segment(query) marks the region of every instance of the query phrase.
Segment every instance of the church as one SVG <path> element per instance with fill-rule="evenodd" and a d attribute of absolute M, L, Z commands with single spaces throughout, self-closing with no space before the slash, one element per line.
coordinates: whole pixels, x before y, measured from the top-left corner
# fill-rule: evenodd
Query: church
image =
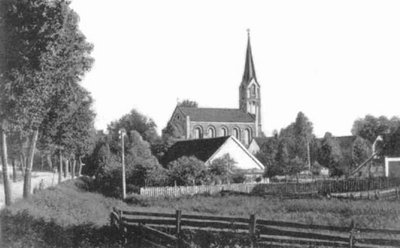
<path fill-rule="evenodd" d="M 261 104 L 260 85 L 257 79 L 254 64 L 250 40 L 250 35 L 248 32 L 248 40 L 245 58 L 245 64 L 244 71 L 241 83 L 239 87 L 239 108 L 235 109 L 225 108 L 209 108 L 187 107 L 177 106 L 174 111 L 169 121 L 168 125 L 173 126 L 179 133 L 180 139 L 184 140 L 210 138 L 226 136 L 233 136 L 238 140 L 247 148 L 254 137 L 262 137 L 261 110 Z"/>

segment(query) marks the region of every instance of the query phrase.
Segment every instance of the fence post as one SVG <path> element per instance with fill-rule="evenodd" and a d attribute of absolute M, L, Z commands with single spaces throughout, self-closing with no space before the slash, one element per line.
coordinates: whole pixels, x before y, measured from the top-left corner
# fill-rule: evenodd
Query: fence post
<path fill-rule="evenodd" d="M 255 214 L 251 214 L 250 216 L 249 227 L 249 233 L 251 245 L 250 247 L 253 248 L 255 247 L 256 240 L 255 237 L 256 221 Z"/>
<path fill-rule="evenodd" d="M 396 192 L 396 200 L 399 200 L 399 188 L 397 187 L 395 188 Z"/>
<path fill-rule="evenodd" d="M 181 247 L 181 213 L 182 215 L 181 210 L 176 210 L 176 236 L 177 238 L 176 247 L 179 248 Z"/>
<path fill-rule="evenodd" d="M 127 243 L 126 232 L 126 228 L 123 222 L 123 212 L 122 210 L 118 210 L 118 221 L 119 231 L 121 235 L 122 243 L 125 244 Z"/>
<path fill-rule="evenodd" d="M 355 243 L 354 232 L 355 234 L 355 228 L 356 226 L 354 220 L 352 220 L 350 225 L 349 232 L 350 232 L 349 239 L 349 248 L 353 248 L 353 246 Z"/>

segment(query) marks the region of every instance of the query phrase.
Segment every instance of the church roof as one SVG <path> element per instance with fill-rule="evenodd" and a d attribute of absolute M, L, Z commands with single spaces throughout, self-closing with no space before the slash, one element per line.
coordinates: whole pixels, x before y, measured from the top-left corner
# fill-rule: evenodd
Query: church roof
<path fill-rule="evenodd" d="M 252 53 L 251 45 L 250 40 L 250 33 L 248 29 L 248 42 L 247 46 L 246 55 L 245 66 L 243 75 L 242 82 L 247 83 L 249 83 L 253 78 L 257 83 L 257 81 L 254 64 Z"/>
<path fill-rule="evenodd" d="M 203 139 L 198 139 L 178 141 L 171 146 L 162 158 L 161 161 L 162 164 L 165 165 L 183 156 L 194 156 L 201 161 L 206 162 L 229 138 L 231 136 L 222 137 Z"/>
<path fill-rule="evenodd" d="M 254 123 L 255 119 L 254 115 L 245 112 L 239 109 L 215 108 L 200 108 L 182 107 L 178 107 L 185 115 L 189 116 L 191 121 L 208 122 L 243 122 Z"/>

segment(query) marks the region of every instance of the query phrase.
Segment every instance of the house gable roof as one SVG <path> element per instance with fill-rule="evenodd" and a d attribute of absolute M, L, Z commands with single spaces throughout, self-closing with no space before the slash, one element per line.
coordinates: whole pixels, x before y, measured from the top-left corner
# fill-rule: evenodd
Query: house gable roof
<path fill-rule="evenodd" d="M 199 108 L 181 107 L 177 108 L 187 116 L 189 116 L 191 121 L 206 122 L 235 122 L 254 123 L 255 119 L 255 116 L 249 113 L 247 113 L 239 109 L 215 108 Z"/>
<path fill-rule="evenodd" d="M 229 139 L 229 135 L 224 137 L 213 138 L 205 139 L 198 139 L 178 141 L 172 145 L 161 159 L 161 164 L 166 165 L 171 162 L 183 156 L 194 156 L 201 161 L 205 162 Z"/>

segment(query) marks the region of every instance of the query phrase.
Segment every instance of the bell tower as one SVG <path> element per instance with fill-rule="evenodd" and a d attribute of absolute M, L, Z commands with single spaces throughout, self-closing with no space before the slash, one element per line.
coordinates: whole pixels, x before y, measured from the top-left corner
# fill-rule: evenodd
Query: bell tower
<path fill-rule="evenodd" d="M 256 124 L 255 137 L 260 137 L 262 129 L 261 122 L 261 105 L 260 86 L 257 80 L 255 70 L 252 53 L 250 39 L 250 31 L 251 30 L 247 29 L 248 35 L 248 41 L 245 60 L 245 66 L 241 84 L 239 88 L 239 107 L 241 110 L 254 115 Z"/>

